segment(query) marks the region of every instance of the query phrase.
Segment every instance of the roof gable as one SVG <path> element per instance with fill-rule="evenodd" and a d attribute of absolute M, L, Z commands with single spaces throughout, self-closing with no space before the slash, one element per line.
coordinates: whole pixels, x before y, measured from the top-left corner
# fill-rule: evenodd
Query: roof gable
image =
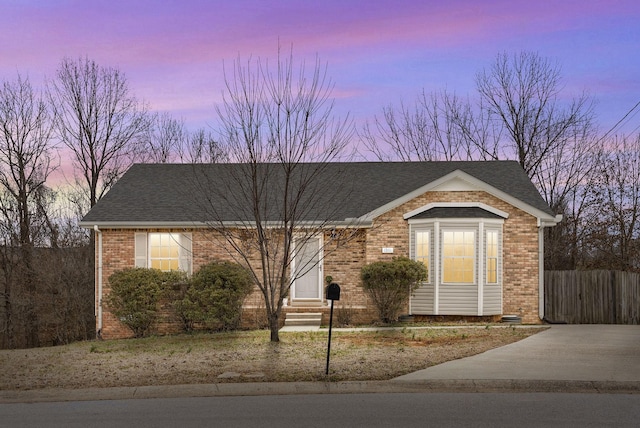
<path fill-rule="evenodd" d="M 386 204 L 367 214 L 364 218 L 373 219 L 429 191 L 483 191 L 492 195 L 538 218 L 543 218 L 551 221 L 554 218 L 548 206 L 541 207 L 537 207 L 503 190 L 501 190 L 459 169 L 445 175 Z M 490 162 L 486 165 L 490 167 Z"/>

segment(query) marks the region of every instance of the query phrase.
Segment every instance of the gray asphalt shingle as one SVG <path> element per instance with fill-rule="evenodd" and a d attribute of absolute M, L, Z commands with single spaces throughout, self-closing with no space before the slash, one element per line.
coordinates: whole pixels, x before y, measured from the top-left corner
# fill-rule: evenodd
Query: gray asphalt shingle
<path fill-rule="evenodd" d="M 317 171 L 317 164 L 304 164 L 300 166 L 300 176 L 318 173 L 305 192 L 307 210 L 302 214 L 303 218 L 311 220 L 324 218 L 338 221 L 362 216 L 456 170 L 460 170 L 550 216 L 554 214 L 516 161 L 461 162 L 366 162 L 325 164 L 321 171 Z M 85 225 L 114 222 L 128 223 L 197 222 L 211 219 L 211 209 L 215 208 L 217 217 L 229 221 L 251 218 L 250 197 L 244 197 L 241 185 L 243 174 L 238 171 L 246 165 L 232 164 L 135 164 L 90 211 L 81 222 Z M 261 165 L 273 169 L 274 174 L 265 175 L 263 200 L 266 205 L 275 202 L 283 193 L 283 177 L 277 165 Z M 275 208 L 266 220 L 279 220 Z"/>

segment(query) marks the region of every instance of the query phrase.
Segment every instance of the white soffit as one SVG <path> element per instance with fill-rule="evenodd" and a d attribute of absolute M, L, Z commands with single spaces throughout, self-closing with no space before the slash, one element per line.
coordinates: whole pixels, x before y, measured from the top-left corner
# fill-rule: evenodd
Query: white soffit
<path fill-rule="evenodd" d="M 430 189 L 432 191 L 480 191 L 485 189 L 475 185 L 459 176 L 454 176 L 450 180 L 442 182 Z"/>

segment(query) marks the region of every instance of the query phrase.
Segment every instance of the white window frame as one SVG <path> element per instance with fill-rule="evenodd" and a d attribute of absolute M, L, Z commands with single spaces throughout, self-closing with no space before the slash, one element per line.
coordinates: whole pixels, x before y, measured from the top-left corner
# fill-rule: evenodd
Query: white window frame
<path fill-rule="evenodd" d="M 486 284 L 495 285 L 500 283 L 500 272 L 501 248 L 500 231 L 494 228 L 485 230 L 485 269 L 484 267 L 485 282 Z M 495 246 L 496 256 L 494 257 L 490 256 L 489 247 L 490 244 L 489 239 L 489 234 L 495 234 Z M 489 270 L 490 260 L 495 260 L 495 281 L 490 281 Z"/>
<path fill-rule="evenodd" d="M 427 277 L 425 281 L 422 281 L 426 284 L 431 284 L 432 272 L 432 264 L 431 260 L 433 251 L 432 250 L 432 237 L 433 231 L 430 229 L 418 229 L 413 231 L 414 247 L 414 252 L 415 252 L 412 256 L 413 259 L 417 261 L 421 261 L 427 269 Z M 418 233 L 425 234 L 427 242 L 426 244 L 427 252 L 427 257 L 418 257 Z"/>
<path fill-rule="evenodd" d="M 135 267 L 149 268 L 152 264 L 151 249 L 151 239 L 148 237 L 153 234 L 167 234 L 178 243 L 179 247 L 178 262 L 178 270 L 185 272 L 190 275 L 192 272 L 192 234 L 179 232 L 137 232 L 135 235 Z"/>
<path fill-rule="evenodd" d="M 440 254 L 441 262 L 441 276 L 443 285 L 474 285 L 478 284 L 477 272 L 478 260 L 478 247 L 477 242 L 478 232 L 478 228 L 447 226 L 446 225 L 442 227 L 441 236 Z M 473 233 L 473 252 L 472 256 L 465 255 L 461 256 L 452 255 L 450 256 L 445 256 L 445 242 L 444 235 L 447 233 Z M 471 281 L 445 281 L 445 259 L 450 259 L 454 260 L 461 259 L 468 259 L 472 258 L 472 276 Z"/>

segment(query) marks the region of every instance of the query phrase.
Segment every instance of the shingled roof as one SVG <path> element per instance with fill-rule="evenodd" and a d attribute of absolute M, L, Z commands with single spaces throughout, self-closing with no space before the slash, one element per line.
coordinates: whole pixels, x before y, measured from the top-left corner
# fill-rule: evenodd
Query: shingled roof
<path fill-rule="evenodd" d="M 318 211 L 331 204 L 331 210 L 325 210 L 337 222 L 355 218 L 375 217 L 383 209 L 391 208 L 395 202 L 418 191 L 429 190 L 429 185 L 456 174 L 463 178 L 470 178 L 499 197 L 508 197 L 518 201 L 539 216 L 552 221 L 554 214 L 517 162 L 511 161 L 443 161 L 439 162 L 372 162 L 334 163 L 325 165 L 317 181 L 325 181 L 336 190 L 314 204 Z M 204 201 L 214 206 L 221 219 L 226 221 L 247 220 L 238 218 L 238 207 L 228 207 L 229 203 L 219 196 L 224 192 L 234 191 L 230 184 L 243 164 L 137 164 L 132 166 L 116 184 L 89 212 L 80 223 L 85 227 L 96 225 L 105 227 L 112 226 L 189 225 L 206 222 L 207 216 Z M 270 185 L 271 193 L 269 198 L 277 199 L 281 185 L 279 176 L 274 176 Z M 313 170 L 315 164 L 305 164 L 307 171 Z M 202 177 L 207 177 L 206 185 L 196 185 L 203 182 Z M 311 197 L 319 192 L 307 192 Z M 250 212 L 250 205 L 246 205 L 246 212 Z"/>

